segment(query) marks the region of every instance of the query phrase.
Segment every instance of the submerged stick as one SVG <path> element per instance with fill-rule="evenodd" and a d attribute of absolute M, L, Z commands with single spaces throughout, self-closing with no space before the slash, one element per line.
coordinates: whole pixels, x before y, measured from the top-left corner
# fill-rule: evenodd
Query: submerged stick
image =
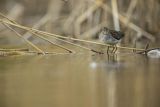
<path fill-rule="evenodd" d="M 29 49 L 27 48 L 13 49 L 8 49 L 0 48 L 0 51 L 29 51 Z"/>
<path fill-rule="evenodd" d="M 8 52 L 4 51 L 0 51 L 0 56 L 7 56 L 20 55 L 24 55 L 25 53 L 26 52 L 20 51 L 6 51 Z"/>
<path fill-rule="evenodd" d="M 41 52 L 35 51 L 19 51 L 15 50 L 17 51 L 0 51 L 0 57 L 10 56 L 21 55 L 37 55 L 41 54 Z M 63 53 L 49 52 L 45 52 L 45 54 L 56 55 L 60 55 L 71 54 L 69 53 Z"/>
<path fill-rule="evenodd" d="M 150 48 L 152 49 L 147 49 L 143 51 L 137 52 L 137 54 L 148 54 L 146 53 L 152 50 L 160 49 L 160 48 Z"/>
<path fill-rule="evenodd" d="M 60 55 L 71 54 L 67 52 L 65 53 L 52 52 L 45 52 L 45 54 L 56 55 Z M 26 54 L 41 54 L 39 52 L 35 51 L 30 51 L 26 52 Z"/>

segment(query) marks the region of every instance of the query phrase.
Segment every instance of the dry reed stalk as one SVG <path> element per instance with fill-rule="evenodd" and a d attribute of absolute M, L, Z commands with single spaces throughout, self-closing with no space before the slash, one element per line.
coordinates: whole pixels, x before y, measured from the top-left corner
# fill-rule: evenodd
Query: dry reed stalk
<path fill-rule="evenodd" d="M 25 41 L 34 48 L 38 51 L 44 55 L 45 55 L 44 51 L 39 48 L 31 42 L 26 39 L 20 34 L 8 25 L 4 23 L 3 24 L 3 25 L 10 29 L 12 31 L 19 37 Z"/>
<path fill-rule="evenodd" d="M 9 18 L 0 12 L 0 16 L 4 17 L 5 18 L 11 22 L 14 23 L 16 23 L 13 19 Z M 1 18 L 1 20 L 2 20 L 2 19 Z"/>
<path fill-rule="evenodd" d="M 46 14 L 37 22 L 36 22 L 32 28 L 38 29 L 46 24 L 46 26 L 45 26 L 48 31 L 51 32 L 52 31 L 52 27 L 51 22 L 57 21 L 55 20 L 58 19 L 61 7 L 62 7 L 62 5 L 61 1 L 53 0 L 51 0 L 49 3 L 48 9 Z M 27 39 L 29 39 L 31 37 L 30 33 L 26 32 L 23 36 Z"/>
<path fill-rule="evenodd" d="M 93 25 L 97 25 L 101 23 L 101 17 L 102 9 L 100 8 L 98 8 L 95 12 L 93 16 L 92 26 L 90 27 L 93 27 Z"/>
<path fill-rule="evenodd" d="M 78 44 L 73 43 L 66 40 L 62 40 L 64 39 L 58 37 L 45 34 L 42 34 L 45 36 L 56 39 L 57 40 L 64 42 L 77 47 L 87 50 L 98 53 L 102 54 L 102 52 L 97 51 L 93 49 L 83 46 L 82 46 Z M 37 31 L 36 33 L 38 33 Z M 68 38 L 70 38 L 69 36 Z"/>
<path fill-rule="evenodd" d="M 73 31 L 72 30 L 70 25 L 72 25 L 75 19 L 79 14 L 80 9 L 81 11 L 82 6 L 81 5 L 77 5 L 79 6 L 75 7 L 74 11 L 73 9 L 72 11 L 68 18 L 66 20 L 64 24 L 63 28 L 66 33 L 72 34 Z"/>
<path fill-rule="evenodd" d="M 69 44 L 83 49 L 91 51 L 97 53 L 102 54 L 102 52 L 97 51 L 93 49 L 83 46 L 82 46 L 78 44 L 73 43 L 66 40 L 63 40 L 64 38 L 57 37 L 52 35 L 44 34 L 40 33 L 41 35 L 46 36 L 51 38 L 55 38 L 53 39 L 58 40 Z M 39 36 L 39 32 L 35 31 L 37 32 L 33 32 L 32 30 L 28 30 L 28 32 L 30 32 L 34 34 L 35 35 Z M 45 38 L 41 36 L 42 39 L 47 41 L 53 44 L 54 44 L 56 43 L 54 43 L 48 39 Z M 76 53 L 72 50 L 70 50 L 64 47 L 62 48 L 69 50 L 70 53 Z M 69 38 L 71 37 L 66 37 Z M 63 46 L 58 46 L 61 47 Z M 63 36 L 62 35 L 62 37 L 63 37 Z M 57 45 L 58 44 L 56 44 L 56 45 Z"/>
<path fill-rule="evenodd" d="M 44 38 L 44 37 L 37 34 L 32 31 L 29 31 L 29 32 L 38 37 L 41 38 L 41 39 L 46 41 L 52 44 L 53 45 L 54 45 L 67 51 L 70 53 L 76 53 L 74 51 L 65 47 L 61 45 L 59 45 L 53 42 L 46 38 Z"/>
<path fill-rule="evenodd" d="M 94 35 L 101 30 L 102 27 L 106 26 L 106 22 L 101 22 L 101 23 L 95 26 L 87 31 L 83 33 L 81 39 L 88 39 L 92 37 Z"/>
<path fill-rule="evenodd" d="M 12 10 L 11 8 L 7 16 L 8 17 L 12 19 L 17 20 L 20 18 L 20 15 L 21 17 L 24 11 L 24 6 L 18 3 L 17 3 L 13 6 Z"/>
<path fill-rule="evenodd" d="M 78 17 L 75 23 L 75 33 L 76 35 L 80 35 L 81 29 L 81 25 L 83 22 L 84 21 L 88 18 L 86 17 L 91 17 L 92 13 L 96 10 L 97 10 L 98 6 L 97 5 L 93 5 L 87 9 L 82 15 Z M 78 38 L 78 37 L 77 36 L 77 38 Z"/>
<path fill-rule="evenodd" d="M 64 32 L 67 34 L 69 34 L 75 36 L 72 34 L 75 34 L 75 26 L 75 22 L 78 17 L 85 12 L 86 8 L 86 2 L 88 1 L 84 0 L 70 0 L 69 3 L 71 3 L 67 5 L 69 5 L 69 9 L 71 12 L 68 17 L 64 23 L 64 25 L 62 25 L 63 27 Z M 70 26 L 73 25 L 74 25 L 74 26 Z"/>
<path fill-rule="evenodd" d="M 60 0 L 50 0 L 48 6 L 48 8 L 47 13 L 50 17 L 48 21 L 48 22 L 45 27 L 46 29 L 46 31 L 51 32 L 53 31 L 56 32 L 56 30 L 52 28 L 52 23 L 55 22 L 60 15 L 61 12 L 60 12 L 63 5 L 62 6 L 62 1 Z"/>
<path fill-rule="evenodd" d="M 114 25 L 115 30 L 120 31 L 119 17 L 118 12 L 117 0 L 111 0 L 112 6 L 112 12 Z"/>
<path fill-rule="evenodd" d="M 155 39 L 153 35 L 147 32 L 138 26 L 134 24 L 131 22 L 128 23 L 128 27 L 129 27 L 134 30 L 138 32 L 138 31 L 142 32 L 142 34 L 153 42 L 155 41 Z M 104 4 L 102 3 L 104 2 L 94 2 L 95 4 L 100 5 L 101 5 L 101 6 L 103 9 L 111 14 L 113 14 L 111 11 L 111 10 L 108 5 Z M 127 24 L 126 23 L 128 19 L 124 16 L 120 14 L 119 15 L 119 19 L 123 24 Z"/>
<path fill-rule="evenodd" d="M 38 29 L 42 26 L 47 23 L 47 21 L 52 17 L 48 15 L 50 14 L 47 14 L 43 16 L 39 21 L 34 24 L 32 28 Z M 29 39 L 31 36 L 32 35 L 28 32 L 26 32 L 23 36 L 24 38 Z"/>
<path fill-rule="evenodd" d="M 10 12 L 6 15 L 11 18 L 11 19 L 18 20 L 21 15 L 23 14 L 24 8 L 21 4 L 17 3 L 12 7 L 14 8 L 10 9 Z M 5 29 L 2 28 L 2 30 L 0 30 L 0 32 L 3 32 Z M 0 13 L 0 14 L 3 18 L 4 15 Z M 1 29 L 1 25 L 0 27 Z"/>
<path fill-rule="evenodd" d="M 132 0 L 129 5 L 128 9 L 126 13 L 127 20 L 125 24 L 124 23 L 124 27 L 125 31 L 128 31 L 129 33 L 128 24 L 132 18 L 131 19 L 131 15 L 133 15 L 133 11 L 134 11 L 137 4 L 137 1 L 139 0 Z M 125 39 L 125 43 L 127 43 L 129 39 L 129 36 L 126 36 Z M 132 45 L 135 45 L 135 41 L 133 38 L 133 42 L 134 44 Z"/>
<path fill-rule="evenodd" d="M 74 51 L 67 48 L 63 46 L 57 44 L 43 37 L 38 35 L 32 31 L 30 30 L 28 30 L 28 31 L 42 39 L 49 42 L 50 43 L 59 47 L 63 49 L 68 51 L 69 53 L 73 53 Z M 13 29 L 11 27 L 7 26 L 8 27 L 12 30 L 17 34 L 20 36 L 20 34 Z M 22 36 L 21 36 L 27 43 L 27 40 L 29 44 L 30 43 L 32 42 L 29 41 L 25 38 Z M 4 14 L 3 16 L 8 19 L 9 19 L 10 22 L 10 20 L 13 21 L 9 18 L 7 18 Z M 33 45 L 36 49 L 36 47 L 33 43 L 30 45 Z M 17 23 L 13 22 L 15 23 L 13 24 L 19 24 Z M 38 50 L 38 47 L 37 48 Z"/>
<path fill-rule="evenodd" d="M 107 46 L 111 46 L 110 45 L 101 43 L 93 42 L 94 41 L 89 41 L 78 39 L 66 37 L 54 34 L 49 33 L 47 32 L 41 31 L 34 29 L 26 27 L 21 25 L 15 24 L 16 23 L 6 21 L 1 19 L 0 21 L 1 21 L 14 26 L 17 27 L 18 27 L 25 30 L 31 30 L 37 32 L 35 33 L 39 32 L 37 33 L 48 35 L 53 36 L 64 39 L 68 39 L 82 42 L 91 43 L 99 45 Z M 118 48 L 132 50 L 136 50 L 139 51 L 137 50 L 141 51 L 145 49 L 142 49 L 131 48 L 125 47 L 119 47 L 118 45 Z"/>
<path fill-rule="evenodd" d="M 95 44 L 105 46 L 110 46 L 112 45 L 97 42 L 90 41 L 79 39 L 69 37 L 65 37 L 60 35 L 55 34 L 46 32 L 45 31 L 41 31 L 36 29 L 29 28 L 21 25 L 15 24 L 11 22 L 7 21 L 1 19 L 0 22 L 2 22 L 13 26 L 26 30 L 30 31 L 29 30 L 36 32 L 34 33 L 38 33 L 44 35 L 48 35 L 56 37 L 63 39 L 65 39 L 77 41 L 87 43 Z M 127 47 L 123 47 L 117 46 L 117 48 L 121 49 L 132 50 L 143 51 L 144 49 L 131 48 Z"/>
<path fill-rule="evenodd" d="M 25 29 L 26 27 L 23 27 L 24 28 L 24 30 L 27 30 L 28 32 L 34 33 L 37 36 L 41 38 L 44 40 L 48 41 L 49 42 L 55 45 L 57 45 L 59 47 L 63 48 L 63 49 L 68 50 L 71 54 L 73 51 L 68 49 L 62 46 L 58 45 L 52 42 L 53 42 L 43 37 L 42 37 L 33 32 L 32 30 L 33 28 L 29 28 L 28 30 L 27 29 Z M 86 50 L 92 51 L 92 52 L 100 53 L 101 54 L 101 52 L 99 52 L 93 49 L 90 49 L 90 48 L 84 47 L 84 46 L 78 45 L 58 38 L 55 38 L 61 41 L 68 43 L 75 46 L 80 47 L 80 48 L 86 49 Z M 17 23 L 13 23 L 14 24 L 16 25 L 16 24 L 18 25 Z M 22 27 L 19 27 L 22 28 Z M 5 16 L 6 17 L 6 16 Z M 8 19 L 9 19 L 9 18 Z M 10 20 L 9 20 L 10 21 Z M 11 23 L 12 23 L 12 22 Z M 25 39 L 25 38 L 24 38 Z"/>
<path fill-rule="evenodd" d="M 127 19 L 128 19 L 125 25 L 127 26 L 129 21 L 130 21 L 131 15 L 133 14 L 133 10 L 134 10 L 137 4 L 137 1 L 139 0 L 133 0 L 131 1 L 126 14 Z"/>

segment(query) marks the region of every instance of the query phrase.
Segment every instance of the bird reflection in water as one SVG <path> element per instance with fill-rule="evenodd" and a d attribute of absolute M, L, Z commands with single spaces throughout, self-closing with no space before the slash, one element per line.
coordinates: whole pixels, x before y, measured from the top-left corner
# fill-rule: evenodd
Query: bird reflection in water
<path fill-rule="evenodd" d="M 100 70 L 105 71 L 103 70 L 108 71 L 117 71 L 121 70 L 121 69 L 123 66 L 122 62 L 118 60 L 119 55 L 118 57 L 117 54 L 105 54 L 101 55 L 94 55 L 92 56 L 92 60 L 90 64 L 90 67 L 93 69 L 99 68 L 96 70 Z"/>
<path fill-rule="evenodd" d="M 117 72 L 114 71 L 122 71 L 123 68 L 122 63 L 118 58 L 119 56 L 116 54 L 108 54 L 96 55 L 96 54 L 91 57 L 92 58 L 91 60 L 90 67 L 92 68 L 92 72 L 95 71 L 93 74 L 95 74 L 94 76 L 98 82 L 100 87 L 102 86 L 104 90 L 103 91 L 105 94 L 105 101 L 107 106 L 112 107 L 118 106 L 117 105 L 117 79 L 116 75 L 117 77 Z M 102 90 L 101 88 L 100 90 Z"/>

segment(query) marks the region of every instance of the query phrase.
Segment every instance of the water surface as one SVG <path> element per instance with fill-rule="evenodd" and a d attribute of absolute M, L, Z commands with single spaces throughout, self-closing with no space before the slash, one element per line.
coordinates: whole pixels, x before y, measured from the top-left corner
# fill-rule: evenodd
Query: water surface
<path fill-rule="evenodd" d="M 150 59 L 145 56 L 141 55 L 125 54 L 121 54 L 116 56 L 110 55 L 83 54 L 72 54 L 70 55 L 57 55 L 35 56 L 20 56 L 4 57 L 0 57 L 0 107 L 159 107 L 160 105 L 160 59 Z"/>

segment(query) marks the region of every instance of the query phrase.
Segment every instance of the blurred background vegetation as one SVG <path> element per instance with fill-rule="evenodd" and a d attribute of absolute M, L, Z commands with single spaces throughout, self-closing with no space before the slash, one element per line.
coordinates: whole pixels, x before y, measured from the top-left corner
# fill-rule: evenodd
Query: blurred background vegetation
<path fill-rule="evenodd" d="M 82 39 L 93 40 L 97 40 L 99 31 L 102 27 L 106 26 L 111 29 L 121 30 L 121 31 L 125 32 L 125 38 L 122 42 L 126 45 L 133 46 L 138 44 L 142 44 L 142 48 L 148 43 L 152 44 L 156 44 L 156 46 L 160 46 L 158 41 L 160 40 L 160 34 L 159 30 L 160 26 L 160 0 L 0 0 L 0 12 L 13 19 L 24 26 L 33 27 L 37 29 L 42 30 L 56 34 Z M 6 44 L 10 43 L 11 45 L 16 44 L 14 45 L 21 44 L 21 40 L 14 36 L 14 33 L 8 30 L 1 24 L 0 27 L 0 44 Z M 19 32 L 27 39 L 35 43 L 39 43 L 39 40 L 37 38 L 33 38 L 31 34 L 30 34 L 25 31 L 15 28 Z"/>

